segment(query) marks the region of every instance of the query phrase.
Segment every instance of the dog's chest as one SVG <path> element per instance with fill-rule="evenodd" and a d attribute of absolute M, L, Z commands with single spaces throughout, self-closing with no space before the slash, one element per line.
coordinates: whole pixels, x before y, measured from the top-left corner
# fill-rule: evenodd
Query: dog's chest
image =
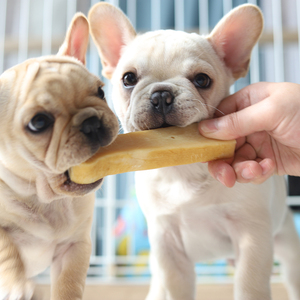
<path fill-rule="evenodd" d="M 261 185 L 244 185 L 236 184 L 234 188 L 226 188 L 211 177 L 203 164 L 190 165 L 144 172 L 137 180 L 138 198 L 149 225 L 149 233 L 155 222 L 155 229 L 159 227 L 157 220 L 164 220 L 163 224 L 169 224 L 166 231 L 166 225 L 156 230 L 156 234 L 164 234 L 164 232 L 173 232 L 182 243 L 187 254 L 193 262 L 203 261 L 225 257 L 233 258 L 233 243 L 237 238 L 234 228 L 238 228 L 246 222 L 260 223 L 256 216 L 262 213 L 267 217 L 272 219 L 273 232 L 277 228 L 284 213 L 284 186 L 282 180 L 278 177 L 275 185 L 274 178 Z"/>
<path fill-rule="evenodd" d="M 6 206 L 10 212 L 5 219 L 12 225 L 8 225 L 8 228 L 19 228 L 28 234 L 38 238 L 44 239 L 46 237 L 51 240 L 58 238 L 60 234 L 64 235 L 68 228 L 73 226 L 71 224 L 75 222 L 76 217 L 75 216 L 74 208 L 71 201 L 55 201 L 49 204 L 40 204 L 36 201 L 28 202 L 21 202 L 17 200 L 13 200 Z M 14 230 L 12 230 L 13 235 Z"/>
<path fill-rule="evenodd" d="M 75 214 L 72 201 L 68 201 L 54 202 L 48 205 L 36 203 L 35 201 L 29 202 L 22 202 L 10 199 L 11 200 L 4 203 L 6 209 L 0 210 L 1 222 L 1 226 L 7 233 L 18 248 L 25 266 L 26 272 L 29 277 L 36 275 L 48 267 L 51 263 L 56 252 L 57 246 L 61 243 L 71 243 L 71 239 L 74 232 L 75 225 L 78 221 Z"/>
<path fill-rule="evenodd" d="M 174 216 L 178 221 L 180 234 L 184 245 L 185 251 L 193 262 L 203 261 L 224 257 L 232 257 L 233 253 L 232 242 L 227 232 L 228 220 L 225 212 L 229 210 L 232 204 L 229 199 L 227 200 L 224 194 L 223 187 L 209 175 L 205 165 L 193 164 L 195 165 L 184 166 L 177 168 L 177 174 L 172 171 L 173 179 L 168 183 L 164 182 L 158 187 L 160 195 L 164 196 L 166 201 L 174 204 Z"/>
<path fill-rule="evenodd" d="M 175 212 L 181 207 L 187 204 L 190 205 L 196 201 L 198 207 L 200 205 L 212 204 L 211 194 L 216 194 L 215 190 L 218 188 L 218 184 L 209 174 L 204 164 L 193 164 L 184 166 L 166 168 L 142 172 L 138 172 L 136 175 L 136 185 L 138 197 L 141 205 L 145 213 L 155 212 L 161 214 Z"/>

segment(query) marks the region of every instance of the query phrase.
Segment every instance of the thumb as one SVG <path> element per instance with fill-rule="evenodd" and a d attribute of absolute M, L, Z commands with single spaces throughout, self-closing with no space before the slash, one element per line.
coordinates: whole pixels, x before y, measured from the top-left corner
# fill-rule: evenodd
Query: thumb
<path fill-rule="evenodd" d="M 264 102 L 261 102 L 245 108 L 241 110 L 219 118 L 206 120 L 199 122 L 199 130 L 202 135 L 209 138 L 213 138 L 223 140 L 228 140 L 235 139 L 246 136 L 255 132 L 266 130 L 268 131 L 272 125 L 271 117 Z"/>

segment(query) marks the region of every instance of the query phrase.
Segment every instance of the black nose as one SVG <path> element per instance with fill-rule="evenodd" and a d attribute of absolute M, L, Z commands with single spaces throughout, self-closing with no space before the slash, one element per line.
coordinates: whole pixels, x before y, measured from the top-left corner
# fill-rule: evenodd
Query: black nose
<path fill-rule="evenodd" d="M 152 94 L 150 98 L 150 100 L 154 108 L 159 112 L 165 115 L 165 114 L 169 113 L 172 108 L 174 100 L 174 98 L 173 94 L 168 91 L 164 91 L 157 91 Z"/>
<path fill-rule="evenodd" d="M 110 143 L 111 139 L 111 134 L 110 132 L 98 117 L 94 116 L 84 120 L 81 126 L 81 132 L 87 137 L 89 141 L 94 147 L 105 146 Z"/>

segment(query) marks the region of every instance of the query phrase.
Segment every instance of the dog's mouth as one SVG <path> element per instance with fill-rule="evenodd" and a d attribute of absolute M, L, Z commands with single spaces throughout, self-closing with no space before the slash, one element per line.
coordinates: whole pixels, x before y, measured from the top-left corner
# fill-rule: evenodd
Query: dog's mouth
<path fill-rule="evenodd" d="M 154 129 L 163 128 L 174 126 L 176 125 L 172 125 L 166 122 L 161 123 L 163 124 L 156 124 L 152 126 L 144 128 L 138 129 L 141 130 L 150 130 Z"/>
<path fill-rule="evenodd" d="M 70 179 L 69 173 L 68 169 L 64 174 L 65 180 L 61 186 L 61 189 L 69 193 L 74 193 L 79 195 L 83 195 L 88 193 L 94 190 L 98 187 L 99 187 L 103 180 L 103 178 L 100 179 L 93 183 L 89 184 L 78 184 L 74 182 Z"/>
<path fill-rule="evenodd" d="M 170 124 L 169 124 L 166 122 L 165 122 L 160 126 L 158 127 L 160 128 L 164 128 L 174 126 Z"/>

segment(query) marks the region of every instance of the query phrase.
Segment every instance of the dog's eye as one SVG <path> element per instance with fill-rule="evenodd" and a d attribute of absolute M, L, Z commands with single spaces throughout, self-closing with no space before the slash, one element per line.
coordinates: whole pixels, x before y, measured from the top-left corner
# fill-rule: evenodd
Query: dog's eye
<path fill-rule="evenodd" d="M 100 87 L 98 87 L 98 97 L 99 97 L 104 100 L 105 96 L 105 94 L 102 88 Z"/>
<path fill-rule="evenodd" d="M 193 82 L 194 83 L 196 87 L 201 88 L 209 88 L 211 84 L 211 80 L 209 76 L 203 73 L 200 73 L 196 75 Z"/>
<path fill-rule="evenodd" d="M 129 73 L 125 73 L 125 75 L 123 77 L 123 83 L 125 87 L 131 87 L 135 86 L 137 82 L 137 78 L 135 74 L 132 72 L 127 72 Z"/>
<path fill-rule="evenodd" d="M 51 115 L 43 113 L 39 113 L 33 117 L 27 126 L 28 129 L 33 133 L 40 133 L 44 131 L 52 125 L 53 125 L 54 121 L 54 117 Z"/>

